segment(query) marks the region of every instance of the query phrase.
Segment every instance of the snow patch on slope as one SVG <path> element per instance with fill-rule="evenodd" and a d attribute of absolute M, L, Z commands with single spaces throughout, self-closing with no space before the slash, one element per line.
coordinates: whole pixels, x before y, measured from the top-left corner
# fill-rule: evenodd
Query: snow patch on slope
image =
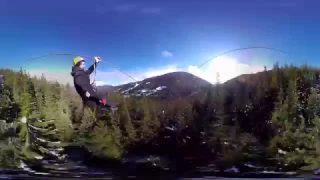
<path fill-rule="evenodd" d="M 141 84 L 136 83 L 134 86 L 126 90 L 122 91 L 122 93 L 125 93 L 139 86 Z"/>
<path fill-rule="evenodd" d="M 156 91 L 159 91 L 168 87 L 164 86 L 160 86 L 156 88 Z"/>

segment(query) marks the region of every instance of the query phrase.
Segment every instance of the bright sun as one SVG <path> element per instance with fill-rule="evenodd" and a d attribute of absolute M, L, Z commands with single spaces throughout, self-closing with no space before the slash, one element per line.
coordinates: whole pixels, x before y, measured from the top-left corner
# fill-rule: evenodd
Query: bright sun
<path fill-rule="evenodd" d="M 189 72 L 206 80 L 212 83 L 216 83 L 218 79 L 217 76 L 219 73 L 219 80 L 222 84 L 223 83 L 242 74 L 246 74 L 255 73 L 263 70 L 263 66 L 256 66 L 245 64 L 239 62 L 235 59 L 230 57 L 224 56 L 223 56 L 215 58 L 206 65 L 199 69 L 198 67 L 194 66 L 189 66 L 188 71 Z"/>

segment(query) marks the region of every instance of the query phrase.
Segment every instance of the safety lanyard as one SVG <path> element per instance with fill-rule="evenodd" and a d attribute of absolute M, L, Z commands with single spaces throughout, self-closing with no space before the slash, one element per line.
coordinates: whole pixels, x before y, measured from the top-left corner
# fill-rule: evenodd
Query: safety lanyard
<path fill-rule="evenodd" d="M 95 91 L 96 91 L 96 86 L 95 81 L 96 75 L 96 62 L 94 62 L 94 74 L 93 81 L 91 85 L 93 86 Z M 92 85 L 94 85 L 95 83 L 95 86 Z"/>

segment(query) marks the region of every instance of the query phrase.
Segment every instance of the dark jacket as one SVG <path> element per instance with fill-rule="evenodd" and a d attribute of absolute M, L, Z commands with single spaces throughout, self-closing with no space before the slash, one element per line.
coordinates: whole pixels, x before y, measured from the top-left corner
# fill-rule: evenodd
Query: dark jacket
<path fill-rule="evenodd" d="M 90 80 L 90 75 L 94 70 L 94 66 L 95 65 L 91 65 L 86 71 L 78 67 L 74 66 L 72 68 L 71 76 L 72 75 L 74 79 L 74 85 L 76 90 L 81 97 L 83 101 L 84 104 L 87 105 L 92 104 L 92 100 L 93 101 L 97 103 L 102 97 L 99 96 L 98 93 L 96 93 L 93 86 L 91 85 Z M 85 94 L 87 92 L 91 93 L 90 94 L 90 96 L 88 99 Z M 96 67 L 98 65 L 96 64 L 95 64 Z"/>

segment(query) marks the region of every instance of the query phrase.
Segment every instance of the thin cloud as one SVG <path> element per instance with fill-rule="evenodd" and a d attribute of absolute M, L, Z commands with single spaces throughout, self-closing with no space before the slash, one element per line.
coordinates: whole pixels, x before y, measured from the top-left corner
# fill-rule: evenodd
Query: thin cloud
<path fill-rule="evenodd" d="M 100 15 L 105 13 L 109 11 L 109 9 L 102 5 L 96 5 L 95 10 L 97 14 L 101 14 Z"/>
<path fill-rule="evenodd" d="M 303 0 L 284 0 L 280 1 L 273 1 L 275 2 L 269 1 L 262 1 L 259 3 L 257 4 L 259 5 L 273 7 L 282 7 L 287 8 L 294 7 L 298 7 L 304 4 L 306 2 Z"/>
<path fill-rule="evenodd" d="M 150 14 L 157 14 L 161 12 L 161 9 L 159 8 L 142 8 L 141 11 L 141 13 Z"/>
<path fill-rule="evenodd" d="M 161 53 L 163 57 L 167 58 L 168 57 L 172 57 L 173 55 L 174 54 L 166 50 L 163 50 L 165 51 L 161 51 L 163 52 Z"/>
<path fill-rule="evenodd" d="M 124 4 L 122 5 L 118 5 L 114 7 L 113 8 L 114 11 L 121 12 L 128 12 L 132 11 L 136 9 L 137 5 L 131 4 Z"/>
<path fill-rule="evenodd" d="M 152 14 L 157 14 L 161 12 L 161 8 L 155 7 L 146 7 L 140 6 L 137 4 L 127 3 L 123 3 L 125 4 L 102 4 L 98 5 L 95 7 L 98 14 L 102 14 L 106 12 L 110 12 L 111 11 L 121 13 L 133 13 Z"/>

